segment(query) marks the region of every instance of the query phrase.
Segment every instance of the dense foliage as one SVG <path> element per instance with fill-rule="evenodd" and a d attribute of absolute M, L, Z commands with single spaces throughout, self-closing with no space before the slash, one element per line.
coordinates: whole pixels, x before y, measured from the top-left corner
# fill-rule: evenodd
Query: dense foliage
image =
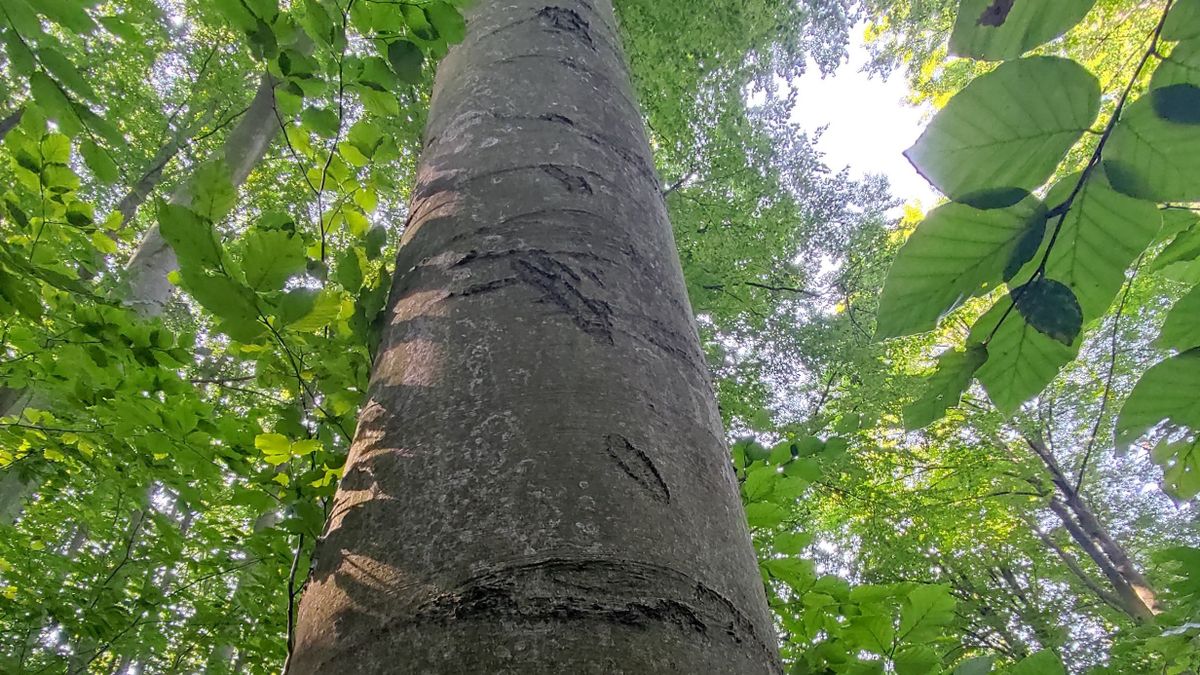
<path fill-rule="evenodd" d="M 712 368 L 785 662 L 791 673 L 1194 672 L 1200 665 L 1200 531 L 1197 527 L 1200 268 L 1200 4 L 1193 0 L 731 1 L 618 0 L 623 38 L 654 149 L 696 316 Z M 295 607 L 366 387 L 437 58 L 465 35 L 460 2 L 349 0 L 5 0 L 0 22 L 0 176 L 0 672 L 273 672 L 286 662 Z M 804 92 L 792 84 L 808 68 L 834 73 L 863 20 L 878 73 L 901 70 L 933 117 L 908 158 L 949 200 L 926 213 L 899 206 L 884 180 L 831 170 L 815 147 L 816 135 L 789 121 Z"/>

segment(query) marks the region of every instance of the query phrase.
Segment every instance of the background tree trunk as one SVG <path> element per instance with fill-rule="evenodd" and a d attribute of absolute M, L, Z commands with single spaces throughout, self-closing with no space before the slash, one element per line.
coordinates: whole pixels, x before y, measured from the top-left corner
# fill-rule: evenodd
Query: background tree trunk
<path fill-rule="evenodd" d="M 426 141 L 368 399 L 300 611 L 291 673 L 780 673 L 776 643 L 702 352 L 693 324 L 671 229 L 621 51 L 610 0 L 484 0 L 468 11 L 468 38 L 439 65 Z"/>
<path fill-rule="evenodd" d="M 161 235 L 157 223 L 148 228 L 123 270 L 129 285 L 122 299 L 144 317 L 158 317 L 165 309 L 173 288 L 167 276 L 179 267 L 174 252 Z M 231 181 L 235 188 L 241 185 L 263 157 L 281 127 L 274 111 L 274 78 L 264 74 L 250 106 L 224 142 L 221 151 L 231 172 Z M 33 476 L 7 468 L 0 477 L 0 524 L 11 524 L 19 513 L 25 500 L 36 486 Z M 120 206 L 125 217 L 131 218 L 146 197 L 156 181 L 161 178 L 161 166 L 156 170 L 152 169 L 135 184 Z M 28 390 L 0 387 L 0 417 L 19 417 L 37 393 Z M 188 206 L 192 199 L 186 179 L 171 195 L 171 202 Z M 178 151 L 178 142 L 162 150 L 157 160 L 164 164 Z"/>

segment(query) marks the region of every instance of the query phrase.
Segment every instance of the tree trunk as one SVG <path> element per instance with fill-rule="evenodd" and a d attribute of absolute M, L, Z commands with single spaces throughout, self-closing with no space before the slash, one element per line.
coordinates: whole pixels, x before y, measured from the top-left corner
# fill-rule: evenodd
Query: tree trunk
<path fill-rule="evenodd" d="M 16 110 L 0 119 L 0 141 L 8 134 L 7 133 L 20 123 L 24 112 L 24 107 L 19 107 Z"/>
<path fill-rule="evenodd" d="M 1051 499 L 1050 507 L 1079 546 L 1088 554 L 1109 580 L 1124 611 L 1139 623 L 1153 621 L 1155 615 L 1161 611 L 1154 590 L 1129 557 L 1124 548 L 1113 539 L 1077 491 L 1045 444 L 1039 438 L 1026 438 L 1026 443 L 1041 460 L 1049 473 L 1058 494 Z"/>
<path fill-rule="evenodd" d="M 166 277 L 178 267 L 174 252 L 162 237 L 157 225 L 152 225 L 144 234 L 138 248 L 123 270 L 129 286 L 123 300 L 145 318 L 162 315 L 174 287 Z M 264 74 L 254 99 L 242 118 L 226 139 L 222 148 L 235 187 L 240 186 L 262 158 L 280 128 L 274 109 L 274 79 Z M 35 486 L 28 478 L 6 469 L 0 477 L 0 524 L 10 524 L 18 514 L 23 503 Z M 28 390 L 0 388 L 0 416 L 18 417 L 29 403 L 31 394 Z M 143 177 L 121 203 L 130 218 L 145 195 L 139 192 L 146 188 L 147 175 Z M 171 195 L 172 203 L 188 205 L 192 197 L 186 182 Z M 156 181 L 162 172 L 149 176 Z M 164 149 L 157 161 L 168 149 Z"/>
<path fill-rule="evenodd" d="M 300 610 L 290 673 L 781 673 L 772 627 L 658 181 L 626 71 L 609 0 L 483 0 L 468 12 L 468 37 L 439 66 L 426 138 L 371 388 Z"/>
<path fill-rule="evenodd" d="M 248 176 L 261 159 L 281 128 L 274 108 L 274 78 L 264 74 L 254 99 L 242 118 L 226 139 L 222 150 L 234 187 L 239 186 Z M 123 301 L 144 316 L 156 316 L 162 313 L 173 289 L 167 277 L 178 265 L 175 254 L 168 243 L 164 240 L 156 223 L 148 229 L 124 271 L 129 286 Z M 186 181 L 171 195 L 170 202 L 187 206 L 191 201 L 189 185 Z"/>

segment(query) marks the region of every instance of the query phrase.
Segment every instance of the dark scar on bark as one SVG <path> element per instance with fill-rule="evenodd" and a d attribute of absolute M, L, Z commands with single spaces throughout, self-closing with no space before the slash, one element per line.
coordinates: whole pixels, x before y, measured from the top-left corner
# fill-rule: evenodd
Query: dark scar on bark
<path fill-rule="evenodd" d="M 612 311 L 608 303 L 585 296 L 579 287 L 581 277 L 567 265 L 550 257 L 534 254 L 525 259 L 512 260 L 512 268 L 520 281 L 541 291 L 540 301 L 555 305 L 583 331 L 599 340 L 613 344 Z"/>
<path fill-rule="evenodd" d="M 558 166 L 546 164 L 542 166 L 543 172 L 563 184 L 564 188 L 569 192 L 577 192 L 589 194 L 594 194 L 591 186 L 587 180 L 581 176 L 566 170 Z"/>
<path fill-rule="evenodd" d="M 589 48 L 595 48 L 590 32 L 590 27 L 587 21 L 573 10 L 555 6 L 547 6 L 538 11 L 537 17 L 552 30 L 576 34 Z"/>
<path fill-rule="evenodd" d="M 992 4 L 987 7 L 978 19 L 977 24 L 981 26 L 999 27 L 1004 24 L 1014 4 L 1015 0 L 993 0 Z"/>
<path fill-rule="evenodd" d="M 646 489 L 652 499 L 662 503 L 670 503 L 670 492 L 668 486 L 655 466 L 645 452 L 637 448 L 627 439 L 619 435 L 611 434 L 605 437 L 605 450 L 616 462 L 621 469 L 637 483 Z"/>

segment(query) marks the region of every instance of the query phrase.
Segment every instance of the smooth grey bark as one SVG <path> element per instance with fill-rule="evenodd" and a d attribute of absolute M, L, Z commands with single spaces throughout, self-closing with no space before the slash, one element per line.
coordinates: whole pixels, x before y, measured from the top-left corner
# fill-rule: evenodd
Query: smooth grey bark
<path fill-rule="evenodd" d="M 7 133 L 20 123 L 25 109 L 21 107 L 0 119 L 0 141 L 8 134 Z"/>
<path fill-rule="evenodd" d="M 127 289 L 124 298 L 125 303 L 144 316 L 156 316 L 162 313 L 170 297 L 173 287 L 167 275 L 178 268 L 176 257 L 170 246 L 162 237 L 156 223 L 148 229 L 124 270 Z M 225 141 L 222 152 L 234 186 L 242 184 L 261 159 L 281 128 L 274 107 L 274 79 L 264 74 L 252 103 Z M 189 186 L 186 181 L 169 197 L 172 203 L 186 205 L 191 201 Z"/>
<path fill-rule="evenodd" d="M 1110 583 L 1122 610 L 1137 622 L 1153 622 L 1154 618 L 1161 610 L 1154 590 L 1120 544 L 1113 539 L 1063 471 L 1049 448 L 1039 438 L 1025 438 L 1026 444 L 1043 461 L 1056 491 L 1049 504 L 1050 509 L 1059 519 L 1076 544 L 1091 558 Z"/>
<path fill-rule="evenodd" d="M 125 303 L 146 318 L 158 316 L 164 311 L 173 289 L 167 275 L 179 267 L 173 250 L 162 237 L 157 225 L 153 225 L 144 234 L 138 248 L 123 269 L 127 284 L 123 298 Z M 242 184 L 262 158 L 281 127 L 274 109 L 274 79 L 264 74 L 251 104 L 225 141 L 221 151 L 231 172 L 231 182 L 236 187 Z M 18 514 L 26 498 L 36 485 L 26 477 L 11 471 L 4 471 L 0 481 L 0 524 L 10 524 Z M 0 416 L 17 416 L 29 405 L 30 391 L 0 387 Z M 151 169 L 133 188 L 118 208 L 128 209 L 131 217 L 147 194 L 146 183 L 161 177 L 161 166 L 155 176 L 153 163 Z M 191 196 L 186 180 L 171 196 L 172 203 L 185 205 L 190 204 Z M 156 159 L 179 151 L 175 144 L 166 146 Z"/>
<path fill-rule="evenodd" d="M 439 66 L 409 222 L 404 232 L 370 391 L 302 602 L 289 673 L 692 673 L 752 675 L 781 672 L 773 629 L 663 201 L 616 32 L 610 0 L 483 0 L 468 11 L 468 36 Z"/>

